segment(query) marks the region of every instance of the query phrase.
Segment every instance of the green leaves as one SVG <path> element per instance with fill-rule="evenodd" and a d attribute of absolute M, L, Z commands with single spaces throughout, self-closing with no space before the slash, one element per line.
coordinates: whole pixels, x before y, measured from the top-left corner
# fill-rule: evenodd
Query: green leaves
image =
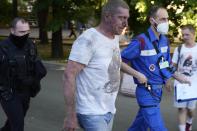
<path fill-rule="evenodd" d="M 0 16 L 0 25 L 3 24 L 1 25 L 8 24 L 9 24 L 11 20 L 11 16 L 10 18 L 11 15 L 9 14 L 12 14 L 12 4 L 10 3 L 6 0 L 0 0 L 0 13 L 1 11 Z"/>
<path fill-rule="evenodd" d="M 154 5 L 161 5 L 167 8 L 169 15 L 170 24 L 171 28 L 170 29 L 170 33 L 169 33 L 171 37 L 176 37 L 174 36 L 180 35 L 178 31 L 179 27 L 184 24 L 188 24 L 189 23 L 195 25 L 197 28 L 197 4 L 196 0 L 124 0 L 129 4 L 130 8 L 130 14 L 129 25 L 133 31 L 134 31 L 135 35 L 141 32 L 146 30 L 147 26 L 151 25 L 145 19 L 150 8 Z"/>

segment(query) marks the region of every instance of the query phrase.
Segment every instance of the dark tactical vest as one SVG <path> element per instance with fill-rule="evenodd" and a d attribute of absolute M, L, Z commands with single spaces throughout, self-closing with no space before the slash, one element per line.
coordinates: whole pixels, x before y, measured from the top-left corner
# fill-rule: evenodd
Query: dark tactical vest
<path fill-rule="evenodd" d="M 34 44 L 31 40 L 28 40 L 24 47 L 25 48 L 18 48 L 13 44 L 11 42 L 8 38 L 7 40 L 0 44 L 0 85 L 7 88 L 19 90 L 30 90 L 31 92 L 31 96 L 34 97 L 40 90 L 40 81 L 46 74 L 46 70 L 44 66 L 41 61 L 37 57 L 37 52 L 36 48 Z"/>

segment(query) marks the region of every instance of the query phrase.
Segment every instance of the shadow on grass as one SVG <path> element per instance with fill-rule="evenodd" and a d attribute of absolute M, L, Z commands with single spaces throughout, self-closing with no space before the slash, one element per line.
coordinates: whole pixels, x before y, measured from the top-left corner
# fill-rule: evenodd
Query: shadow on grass
<path fill-rule="evenodd" d="M 72 46 L 70 45 L 65 44 L 63 45 L 63 49 L 64 57 L 62 58 L 52 58 L 51 55 L 51 44 L 41 44 L 43 45 L 39 44 L 36 44 L 38 51 L 39 56 L 44 60 L 56 60 L 62 63 L 65 63 L 68 57 L 69 57 L 70 51 Z"/>

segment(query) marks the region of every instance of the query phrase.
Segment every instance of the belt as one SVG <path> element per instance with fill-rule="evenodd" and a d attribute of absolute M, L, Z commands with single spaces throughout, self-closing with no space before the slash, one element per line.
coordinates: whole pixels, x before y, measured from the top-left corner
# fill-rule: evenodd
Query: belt
<path fill-rule="evenodd" d="M 157 107 L 157 105 L 139 105 L 141 109 L 142 108 L 146 108 Z"/>
<path fill-rule="evenodd" d="M 155 87 L 158 88 L 162 88 L 163 86 L 163 84 L 151 84 L 147 83 L 149 84 L 136 84 L 139 86 L 147 87 L 151 89 Z"/>
<path fill-rule="evenodd" d="M 151 85 L 151 84 L 141 84 L 139 86 L 141 85 L 142 86 L 142 88 L 146 88 L 148 92 L 150 92 L 151 95 L 156 99 L 157 98 L 157 100 L 161 101 L 161 96 L 159 96 L 156 93 L 154 93 L 154 91 L 153 91 L 154 89 L 162 89 L 163 86 L 163 84 L 158 84 L 158 85 Z M 140 106 L 141 108 L 156 107 L 156 105 L 150 105 L 150 106 Z M 152 89 L 153 89 L 153 90 Z"/>

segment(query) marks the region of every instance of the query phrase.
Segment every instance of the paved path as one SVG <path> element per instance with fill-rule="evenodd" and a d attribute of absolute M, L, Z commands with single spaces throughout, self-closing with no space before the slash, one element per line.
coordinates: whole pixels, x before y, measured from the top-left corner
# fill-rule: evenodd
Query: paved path
<path fill-rule="evenodd" d="M 59 65 L 55 64 L 52 62 L 45 62 L 47 67 L 48 73 L 44 80 L 42 82 L 42 89 L 38 96 L 37 97 L 32 99 L 30 109 L 27 115 L 25 122 L 25 131 L 61 131 L 61 129 L 65 112 L 64 109 L 65 104 L 63 95 L 62 82 L 62 78 L 64 66 L 64 64 Z M 121 94 L 119 94 L 116 103 L 117 109 L 117 113 L 114 120 L 114 124 L 113 131 L 126 131 L 130 124 L 133 119 L 134 119 L 138 109 L 135 98 L 128 97 Z M 177 126 L 177 112 L 175 108 L 173 106 L 173 99 L 172 94 L 174 93 L 169 93 L 164 90 L 164 95 L 163 99 L 161 103 L 161 108 L 162 112 L 166 125 L 169 130 L 170 131 L 178 131 Z M 0 107 L 0 128 L 3 124 L 5 119 L 5 115 L 2 111 L 1 106 Z M 195 124 L 194 124 L 193 129 L 193 131 L 197 131 L 197 125 Z M 197 117 L 193 122 L 197 124 Z"/>

